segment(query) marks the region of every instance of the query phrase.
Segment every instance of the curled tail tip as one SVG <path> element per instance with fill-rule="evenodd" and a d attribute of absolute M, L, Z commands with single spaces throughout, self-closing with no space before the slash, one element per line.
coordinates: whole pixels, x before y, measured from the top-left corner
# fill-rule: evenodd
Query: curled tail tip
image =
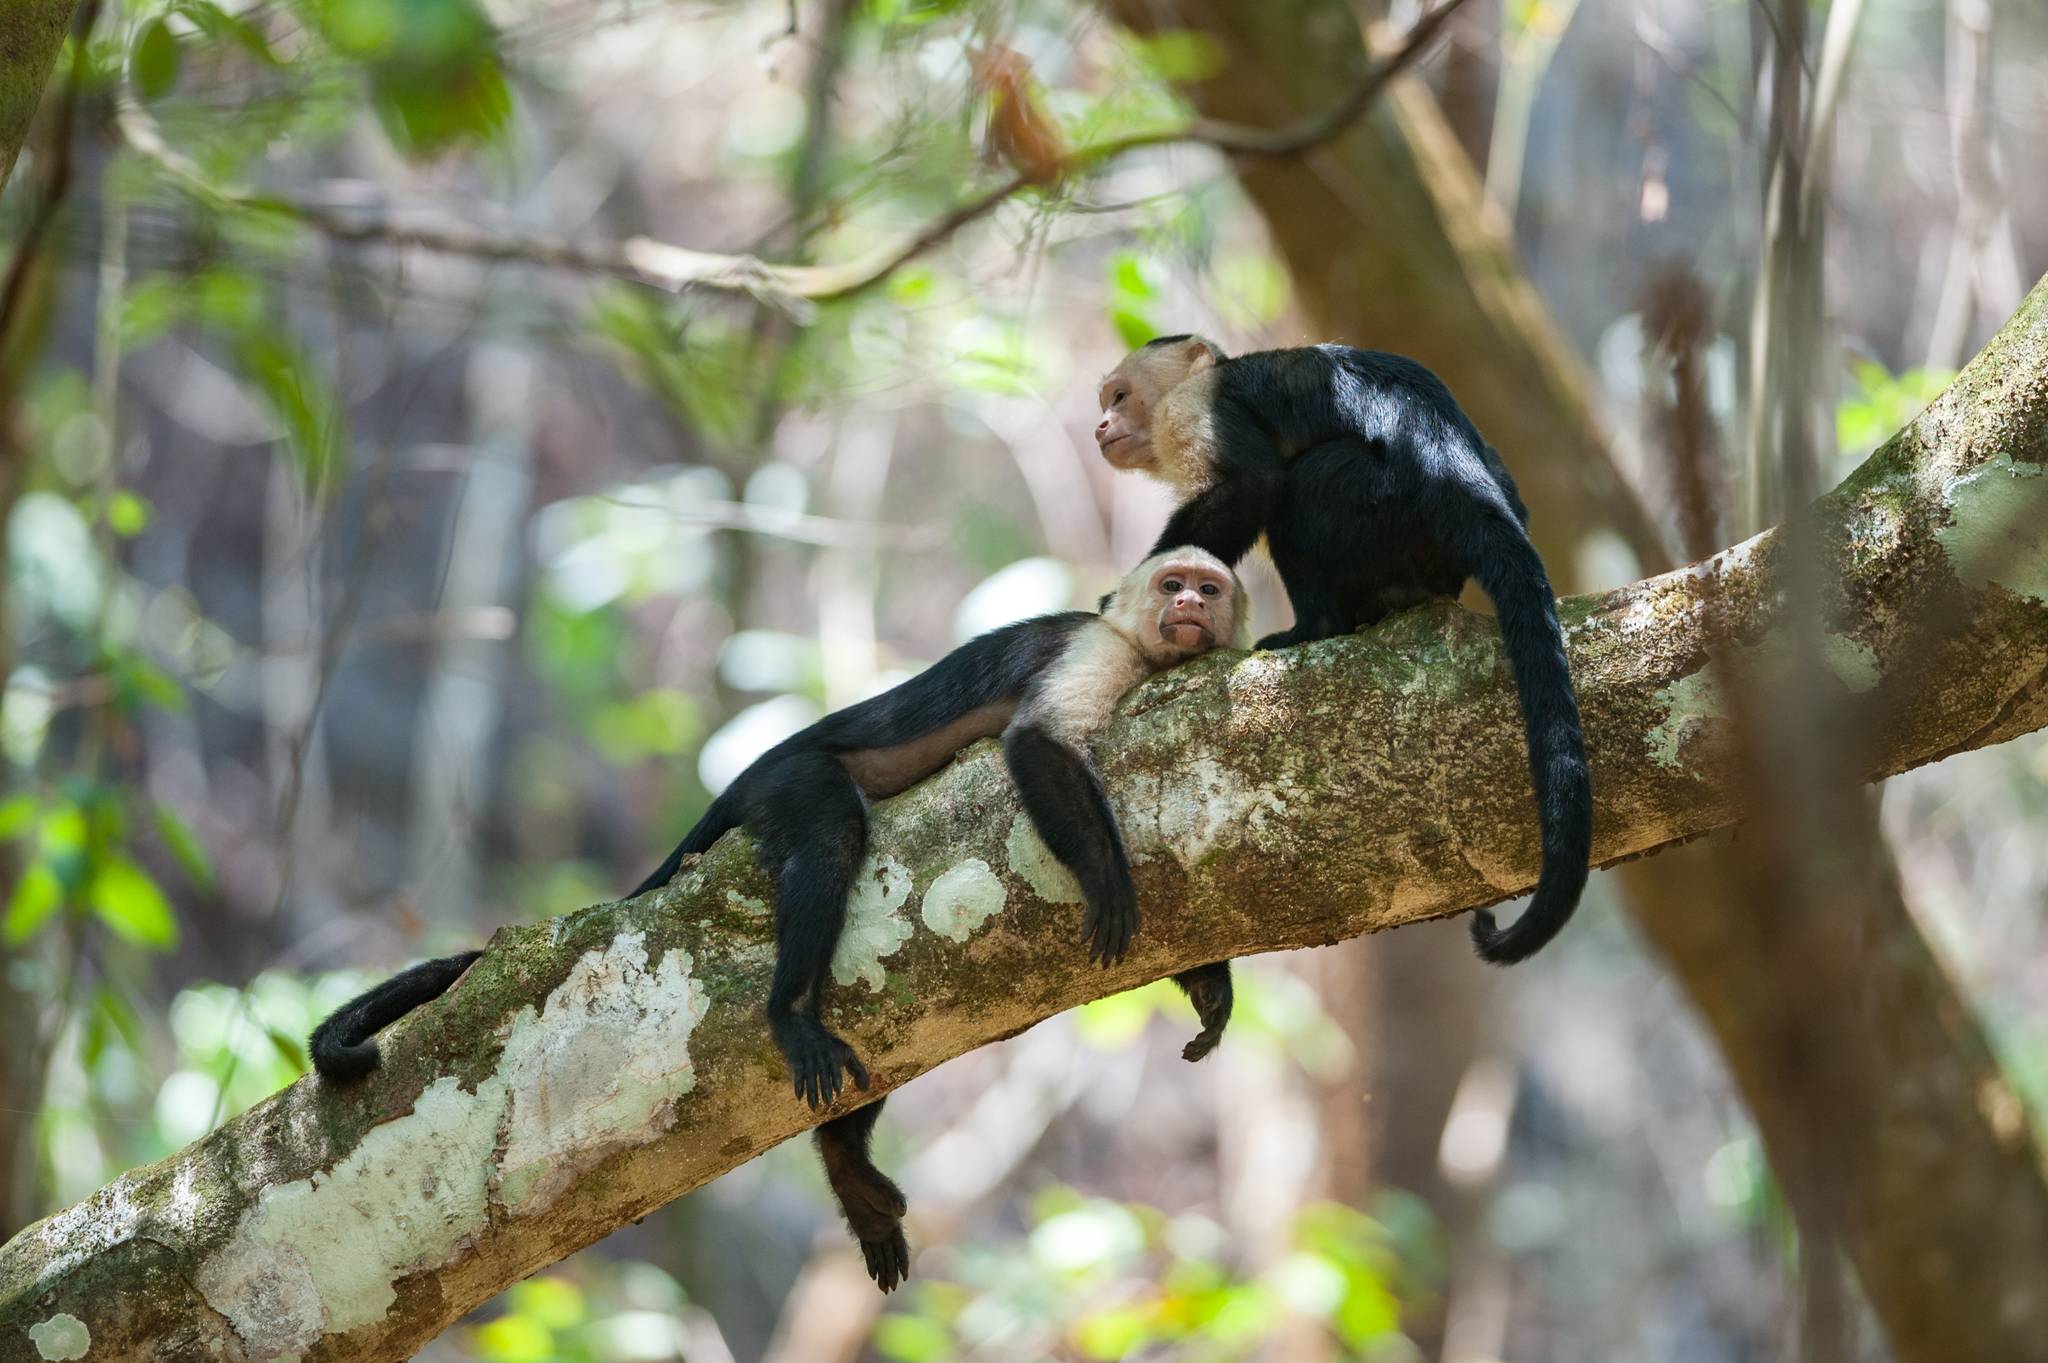
<path fill-rule="evenodd" d="M 1561 931 L 1576 910 L 1578 898 L 1577 891 L 1562 900 L 1539 891 L 1516 921 L 1503 929 L 1489 910 L 1481 909 L 1473 911 L 1470 931 L 1476 953 L 1489 964 L 1507 967 L 1524 961 L 1548 945 Z"/>
<path fill-rule="evenodd" d="M 1470 924 L 1470 932 L 1476 955 L 1491 965 L 1509 965 L 1520 959 L 1519 955 L 1506 954 L 1509 934 L 1501 930 L 1494 915 L 1489 910 L 1480 909 L 1473 912 Z"/>
<path fill-rule="evenodd" d="M 377 1044 L 372 1040 L 349 1043 L 327 1033 L 324 1028 L 316 1031 L 310 1039 L 309 1049 L 315 1071 L 328 1080 L 347 1081 L 363 1078 L 376 1069 L 381 1059 Z"/>

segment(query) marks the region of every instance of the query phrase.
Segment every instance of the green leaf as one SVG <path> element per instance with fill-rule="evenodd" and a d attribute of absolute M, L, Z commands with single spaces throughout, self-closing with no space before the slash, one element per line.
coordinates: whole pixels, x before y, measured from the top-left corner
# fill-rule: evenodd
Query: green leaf
<path fill-rule="evenodd" d="M 158 18 L 146 23 L 137 39 L 131 54 L 131 75 L 137 91 L 145 101 L 153 100 L 168 92 L 176 83 L 180 64 L 180 48 L 177 40 L 164 19 Z"/>
<path fill-rule="evenodd" d="M 176 944 L 178 936 L 177 924 L 169 904 L 158 887 L 141 868 L 125 858 L 117 856 L 109 859 L 94 878 L 88 897 L 89 907 L 110 930 L 130 944 L 155 949 L 166 949 Z"/>
<path fill-rule="evenodd" d="M 19 945 L 29 940 L 41 926 L 53 916 L 61 906 L 63 898 L 62 884 L 48 862 L 36 860 L 26 868 L 17 882 L 9 901 L 4 920 L 0 920 L 0 936 L 10 945 Z"/>
<path fill-rule="evenodd" d="M 104 512 L 107 524 L 121 538 L 133 538 L 147 528 L 152 511 L 147 501 L 131 491 L 117 490 L 108 497 Z"/>
<path fill-rule="evenodd" d="M 167 275 L 152 275 L 131 285 L 123 296 L 118 326 L 123 341 L 130 345 L 141 345 L 152 341 L 182 320 L 187 308 L 187 299 L 182 281 Z"/>
<path fill-rule="evenodd" d="M 261 29 L 247 20 L 228 13 L 210 0 L 185 0 L 175 8 L 193 22 L 198 29 L 216 42 L 227 41 L 234 43 L 268 66 L 276 67 L 283 64 L 280 58 L 274 53 Z"/>
<path fill-rule="evenodd" d="M 288 1067 L 297 1072 L 304 1073 L 309 1067 L 308 1058 L 297 1037 L 272 1026 L 266 1026 L 265 1032 L 273 1048 Z"/>
<path fill-rule="evenodd" d="M 20 838 L 33 829 L 40 815 L 40 801 L 33 793 L 22 793 L 0 802 L 0 840 L 10 840 Z"/>
<path fill-rule="evenodd" d="M 1135 37 L 1131 40 L 1141 59 L 1163 80 L 1174 83 L 1194 83 L 1207 80 L 1221 73 L 1228 66 L 1228 51 L 1220 41 L 1208 33 L 1187 29 L 1167 29 L 1142 37 Z"/>
<path fill-rule="evenodd" d="M 521 1314 L 509 1314 L 476 1329 L 472 1338 L 479 1356 L 491 1363 L 546 1363 L 555 1357 L 555 1341 L 552 1333 L 541 1323 Z"/>
<path fill-rule="evenodd" d="M 1136 303 L 1157 299 L 1161 290 L 1161 271 L 1155 262 L 1135 251 L 1125 250 L 1117 252 L 1111 259 L 1109 273 L 1112 290 L 1120 302 Z"/>
<path fill-rule="evenodd" d="M 207 850 L 192 829 L 170 807 L 160 804 L 153 807 L 153 818 L 160 839 L 193 883 L 200 888 L 210 890 L 215 886 L 215 874 Z"/>
<path fill-rule="evenodd" d="M 1160 333 L 1159 329 L 1152 320 L 1134 307 L 1125 305 L 1111 307 L 1110 319 L 1120 339 L 1127 348 L 1135 350 Z"/>
<path fill-rule="evenodd" d="M 553 1276 L 530 1279 L 517 1284 L 508 1292 L 508 1304 L 516 1311 L 530 1317 L 553 1330 L 567 1330 L 583 1322 L 588 1314 L 583 1292 L 576 1285 L 563 1278 Z"/>
<path fill-rule="evenodd" d="M 187 704 L 186 692 L 179 681 L 140 653 L 123 650 L 110 656 L 109 663 L 118 701 L 125 711 L 133 714 L 147 704 L 172 713 L 183 713 Z"/>
<path fill-rule="evenodd" d="M 266 333 L 246 338 L 237 350 L 245 373 L 259 386 L 286 431 L 286 444 L 309 494 L 321 495 L 339 471 L 345 440 L 343 412 L 335 395 L 302 356 L 274 334 Z"/>
<path fill-rule="evenodd" d="M 874 1348 L 886 1357 L 906 1363 L 935 1363 L 953 1356 L 953 1342 L 950 1333 L 942 1323 L 924 1316 L 896 1314 L 882 1316 L 875 1324 L 872 1339 Z"/>
<path fill-rule="evenodd" d="M 239 335 L 251 331 L 262 322 L 267 299 L 263 283 L 250 274 L 232 268 L 211 268 L 192 280 L 191 295 L 194 312 L 201 321 L 225 333 Z"/>

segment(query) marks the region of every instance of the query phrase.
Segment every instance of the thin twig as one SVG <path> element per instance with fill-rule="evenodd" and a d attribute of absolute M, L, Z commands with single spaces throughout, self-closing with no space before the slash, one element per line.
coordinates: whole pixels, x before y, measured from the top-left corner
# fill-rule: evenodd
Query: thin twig
<path fill-rule="evenodd" d="M 889 525 L 782 511 L 740 502 L 707 502 L 680 509 L 621 495 L 602 497 L 604 501 L 635 510 L 658 510 L 680 525 L 749 533 L 818 547 L 863 550 L 888 549 L 922 552 L 942 547 L 947 533 L 934 527 Z"/>
<path fill-rule="evenodd" d="M 866 290 L 965 227 L 989 214 L 1035 181 L 1019 174 L 956 206 L 901 241 L 854 260 L 830 265 L 773 265 L 751 255 L 701 251 L 641 236 L 587 245 L 544 233 L 492 229 L 459 222 L 413 222 L 291 198 L 249 187 L 215 183 L 189 158 L 174 150 L 139 103 L 125 93 L 119 102 L 117 123 L 129 146 L 149 159 L 193 196 L 210 203 L 292 219 L 335 240 L 404 246 L 478 259 L 509 261 L 614 277 L 673 292 L 696 290 L 748 294 L 805 319 L 818 303 L 843 299 Z M 1273 157 L 1299 154 L 1333 139 L 1358 120 L 1394 77 L 1412 65 L 1465 0 L 1443 0 L 1410 29 L 1401 43 L 1330 109 L 1288 128 L 1268 129 L 1197 119 L 1183 126 L 1115 139 L 1071 152 L 1064 167 L 1067 176 L 1094 170 L 1132 151 L 1176 145 L 1207 145 L 1234 156 Z"/>

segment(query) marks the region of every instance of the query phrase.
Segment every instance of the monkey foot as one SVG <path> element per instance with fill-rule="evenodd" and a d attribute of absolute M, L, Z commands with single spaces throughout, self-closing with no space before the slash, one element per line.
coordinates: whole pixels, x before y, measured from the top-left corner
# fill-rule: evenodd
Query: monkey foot
<path fill-rule="evenodd" d="M 1221 962 L 1185 971 L 1174 977 L 1175 983 L 1184 991 L 1197 1013 L 1203 1029 L 1183 1048 L 1182 1057 L 1189 1062 L 1199 1061 L 1208 1055 L 1218 1043 L 1232 1015 L 1234 1003 L 1234 990 L 1228 962 Z"/>
<path fill-rule="evenodd" d="M 1220 1041 L 1224 1026 L 1220 1023 L 1214 1026 L 1206 1027 L 1185 1045 L 1181 1054 L 1184 1060 L 1191 1063 L 1200 1061 L 1213 1051 L 1215 1047 Z"/>
<path fill-rule="evenodd" d="M 869 1087 L 869 1074 L 852 1048 L 819 1024 L 811 1021 L 808 1026 L 792 1029 L 783 1047 L 791 1072 L 796 1096 L 814 1109 L 828 1106 L 838 1098 L 842 1088 L 842 1071 L 860 1090 Z"/>
<path fill-rule="evenodd" d="M 868 1273 L 883 1293 L 889 1293 L 906 1280 L 909 1274 L 910 1252 L 905 1234 L 899 1223 L 885 1235 L 875 1240 L 861 1239 L 860 1244 Z"/>
<path fill-rule="evenodd" d="M 1101 966 L 1113 965 L 1122 959 L 1139 927 L 1139 916 L 1135 902 L 1113 906 L 1099 911 L 1091 904 L 1084 919 L 1083 942 L 1088 948 L 1090 959 Z"/>

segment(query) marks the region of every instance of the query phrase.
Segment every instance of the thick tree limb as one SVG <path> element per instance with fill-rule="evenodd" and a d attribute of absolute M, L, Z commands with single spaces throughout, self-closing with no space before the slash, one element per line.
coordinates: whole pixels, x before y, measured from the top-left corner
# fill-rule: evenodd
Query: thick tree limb
<path fill-rule="evenodd" d="M 741 837 L 731 837 L 661 893 L 499 933 L 486 957 L 451 994 L 394 1030 L 383 1071 L 356 1088 L 304 1080 L 189 1148 L 26 1230 L 0 1252 L 0 1359 L 123 1359 L 397 1359 L 506 1285 L 814 1124 L 796 1101 L 758 1013 L 770 957 L 765 883 Z M 884 1089 L 1068 1007 L 1202 961 L 1333 940 L 1505 899 L 1533 882 L 1538 852 L 1518 716 L 1491 622 L 1444 604 L 1411 612 L 1370 633 L 1281 654 L 1212 657 L 1157 678 L 1129 698 L 1103 746 L 1103 769 L 1138 866 L 1146 926 L 1130 959 L 1107 972 L 1085 964 L 1071 888 L 1023 825 L 998 758 L 988 744 L 876 813 L 873 863 L 852 910 L 829 1019 L 858 1046 Z M 1842 701 L 1886 716 L 1861 772 L 1872 779 L 2048 724 L 2048 282 L 1949 391 L 1817 508 L 1834 584 L 1826 623 Z M 1727 721 L 1706 674 L 1710 595 L 1730 610 L 1748 665 L 1767 670 L 1778 631 L 1775 537 L 1766 534 L 1693 567 L 1563 606 L 1595 765 L 1599 862 L 1636 857 L 1739 820 L 1727 773 Z"/>
<path fill-rule="evenodd" d="M 0 12 L 0 188 L 5 186 L 33 118 L 53 64 L 71 24 L 77 0 L 11 0 Z"/>

